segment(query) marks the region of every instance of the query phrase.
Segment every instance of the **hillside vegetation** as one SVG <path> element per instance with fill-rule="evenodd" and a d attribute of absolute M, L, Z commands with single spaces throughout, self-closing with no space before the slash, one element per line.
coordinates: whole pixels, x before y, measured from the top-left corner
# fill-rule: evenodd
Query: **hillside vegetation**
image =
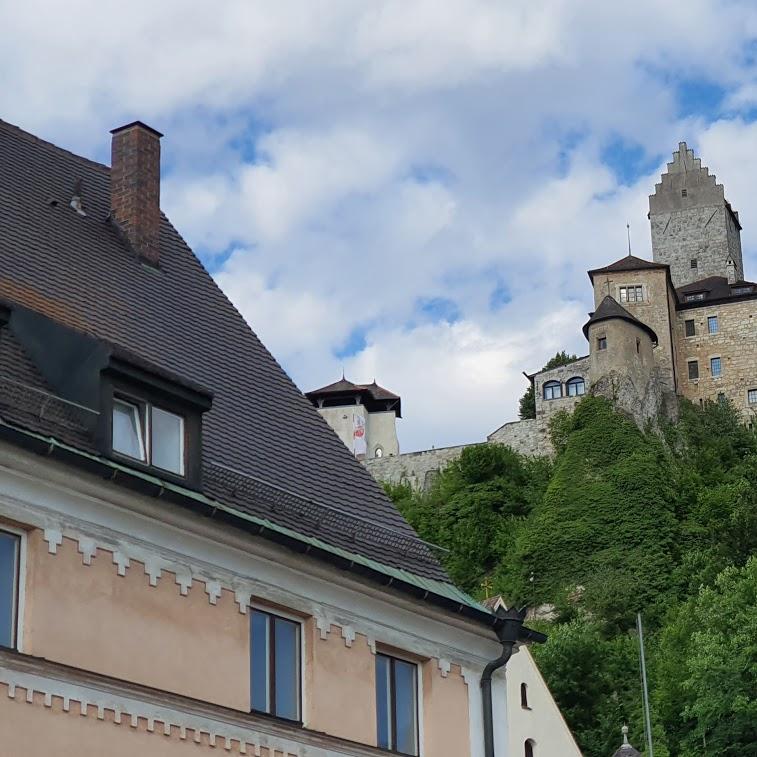
<path fill-rule="evenodd" d="M 644 744 L 635 615 L 642 611 L 645 625 L 656 757 L 723 757 L 757 755 L 757 435 L 743 426 L 729 403 L 708 404 L 701 409 L 684 402 L 679 423 L 661 433 L 643 432 L 602 398 L 585 397 L 571 415 L 558 415 L 552 428 L 557 454 L 553 461 L 527 459 L 502 446 L 485 444 L 469 448 L 440 475 L 432 491 L 420 495 L 404 487 L 388 487 L 391 495 L 422 537 L 450 550 L 443 560 L 453 580 L 478 598 L 501 593 L 510 604 L 553 608 L 553 620 L 538 622 L 549 635 L 549 643 L 533 650 L 541 669 L 586 757 L 609 757 L 619 745 L 619 727 L 627 721 L 638 749 Z"/>

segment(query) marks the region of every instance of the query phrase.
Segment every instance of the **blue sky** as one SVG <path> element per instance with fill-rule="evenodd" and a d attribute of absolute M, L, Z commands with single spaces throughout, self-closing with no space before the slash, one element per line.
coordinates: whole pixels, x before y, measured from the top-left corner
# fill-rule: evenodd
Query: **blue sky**
<path fill-rule="evenodd" d="M 646 198 L 680 140 L 687 140 L 722 183 L 743 221 L 747 273 L 757 278 L 757 211 L 751 210 L 757 164 L 757 9 L 752 1 L 642 0 L 623 5 L 592 1 L 388 0 L 367 4 L 344 0 L 206 4 L 133 0 L 128 11 L 110 1 L 70 0 L 65 6 L 33 0 L 23 4 L 0 0 L 0 117 L 75 151 L 108 162 L 110 128 L 138 117 L 164 132 L 162 206 L 254 329 L 303 390 L 329 383 L 342 374 L 361 382 L 375 379 L 404 397 L 400 440 L 404 450 L 476 441 L 515 415 L 525 371 L 537 370 L 557 349 L 586 352 L 580 328 L 592 303 L 585 270 L 617 259 L 626 252 L 626 223 L 630 223 L 634 253 L 650 256 Z"/>

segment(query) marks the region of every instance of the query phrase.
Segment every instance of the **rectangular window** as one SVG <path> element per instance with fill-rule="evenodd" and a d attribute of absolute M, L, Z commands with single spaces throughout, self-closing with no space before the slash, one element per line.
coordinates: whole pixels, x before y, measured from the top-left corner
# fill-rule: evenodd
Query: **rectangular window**
<path fill-rule="evenodd" d="M 699 372 L 698 361 L 694 360 L 688 362 L 688 378 L 691 380 L 699 378 Z"/>
<path fill-rule="evenodd" d="M 598 337 L 597 340 L 597 349 L 600 350 L 605 350 L 607 347 L 607 341 L 606 337 L 602 336 L 604 337 Z"/>
<path fill-rule="evenodd" d="M 750 389 L 747 393 L 747 399 L 749 404 L 757 404 L 757 389 Z"/>
<path fill-rule="evenodd" d="M 114 397 L 112 409 L 112 436 L 111 441 L 113 451 L 168 472 L 181 476 L 185 476 L 185 426 L 183 417 L 146 403 Z"/>
<path fill-rule="evenodd" d="M 138 405 L 114 398 L 112 416 L 112 446 L 113 450 L 134 459 L 142 461 L 146 461 L 146 453 L 142 413 L 141 409 Z"/>
<path fill-rule="evenodd" d="M 681 189 L 681 196 L 683 197 L 687 197 L 687 189 L 683 188 L 685 189 Z"/>
<path fill-rule="evenodd" d="M 19 559 L 20 537 L 0 530 L 0 646 L 11 648 L 16 647 L 17 629 Z"/>
<path fill-rule="evenodd" d="M 687 319 L 689 320 L 685 320 L 685 333 L 686 337 L 695 336 L 696 332 L 695 324 L 695 320 L 691 319 Z"/>
<path fill-rule="evenodd" d="M 690 268 L 693 269 L 697 269 L 698 267 L 698 263 L 697 259 L 691 259 L 690 262 Z"/>
<path fill-rule="evenodd" d="M 622 286 L 619 288 L 620 298 L 620 302 L 627 303 L 643 302 L 643 290 L 642 285 L 633 285 L 631 286 Z"/>
<path fill-rule="evenodd" d="M 378 743 L 379 748 L 391 750 L 408 755 L 418 755 L 417 665 L 382 654 L 376 654 L 376 684 Z"/>
<path fill-rule="evenodd" d="M 711 376 L 716 377 L 721 375 L 721 357 L 714 357 L 710 359 Z"/>
<path fill-rule="evenodd" d="M 250 636 L 251 668 L 251 710 L 261 712 L 294 721 L 300 721 L 300 624 L 296 622 L 259 610 L 251 610 L 251 632 Z"/>
<path fill-rule="evenodd" d="M 184 476 L 184 418 L 156 407 L 151 407 L 151 458 L 153 466 Z"/>
<path fill-rule="evenodd" d="M 705 300 L 705 292 L 697 292 L 699 293 L 689 294 L 685 296 L 685 301 L 689 302 L 696 301 Z"/>
<path fill-rule="evenodd" d="M 708 334 L 715 334 L 719 332 L 718 317 L 716 316 L 710 316 L 707 318 L 708 328 Z"/>

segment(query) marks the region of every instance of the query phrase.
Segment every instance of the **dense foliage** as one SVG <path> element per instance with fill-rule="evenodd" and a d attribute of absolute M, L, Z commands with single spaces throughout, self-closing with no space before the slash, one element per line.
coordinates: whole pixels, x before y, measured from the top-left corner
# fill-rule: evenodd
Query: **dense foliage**
<path fill-rule="evenodd" d="M 519 416 L 521 420 L 536 418 L 536 408 L 533 382 L 526 391 L 519 401 Z M 543 367 L 541 371 L 550 370 L 568 364 L 578 359 L 577 355 L 569 355 L 564 351 L 557 352 Z"/>
<path fill-rule="evenodd" d="M 432 490 L 421 494 L 399 486 L 389 492 L 423 537 L 450 550 L 444 560 L 452 579 L 477 597 L 501 593 L 509 603 L 550 609 L 547 644 L 534 650 L 542 671 L 586 757 L 609 757 L 618 746 L 620 724 L 628 722 L 638 749 L 644 743 L 635 616 L 642 611 L 646 629 L 656 757 L 757 755 L 757 435 L 744 426 L 729 403 L 706 404 L 703 408 L 683 403 L 679 421 L 660 432 L 643 432 L 601 398 L 585 397 L 571 415 L 558 415 L 551 428 L 557 453 L 554 461 L 527 459 L 504 447 L 489 444 L 470 447 L 439 476 Z"/>

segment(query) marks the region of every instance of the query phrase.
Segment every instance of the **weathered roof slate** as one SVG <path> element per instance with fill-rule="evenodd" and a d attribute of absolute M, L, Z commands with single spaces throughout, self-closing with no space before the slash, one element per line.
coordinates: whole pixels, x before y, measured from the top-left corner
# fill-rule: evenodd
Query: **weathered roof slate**
<path fill-rule="evenodd" d="M 0 298 L 38 312 L 58 322 L 112 344 L 153 366 L 213 392 L 213 407 L 204 417 L 204 487 L 208 496 L 223 499 L 228 493 L 226 480 L 216 463 L 315 505 L 322 503 L 348 520 L 353 514 L 375 523 L 383 534 L 395 533 L 395 540 L 378 537 L 356 541 L 352 529 L 335 526 L 321 537 L 338 547 L 427 578 L 448 581 L 446 574 L 363 466 L 352 456 L 255 335 L 167 219 L 163 217 L 160 240 L 161 258 L 159 269 L 143 265 L 109 220 L 109 168 L 75 155 L 0 121 Z M 234 506 L 317 536 L 317 524 L 305 528 L 287 508 L 272 509 L 253 497 Z M 80 448 L 84 444 L 78 433 L 32 427 Z M 86 216 L 80 216 L 68 205 L 78 180 Z M 7 341 L 4 366 L 13 354 L 20 347 Z M 36 380 L 30 367 L 25 379 Z"/>
<path fill-rule="evenodd" d="M 595 323 L 616 318 L 629 322 L 648 333 L 653 342 L 657 343 L 658 339 L 653 329 L 638 319 L 623 307 L 611 296 L 607 294 L 604 298 L 597 309 L 591 314 L 589 319 L 583 327 L 583 333 L 588 340 L 588 331 L 590 326 Z"/>
<path fill-rule="evenodd" d="M 616 272 L 641 270 L 660 269 L 668 269 L 669 265 L 644 260 L 632 255 L 628 255 L 615 262 L 606 266 L 588 271 L 589 277 L 592 278 L 596 274 Z"/>

